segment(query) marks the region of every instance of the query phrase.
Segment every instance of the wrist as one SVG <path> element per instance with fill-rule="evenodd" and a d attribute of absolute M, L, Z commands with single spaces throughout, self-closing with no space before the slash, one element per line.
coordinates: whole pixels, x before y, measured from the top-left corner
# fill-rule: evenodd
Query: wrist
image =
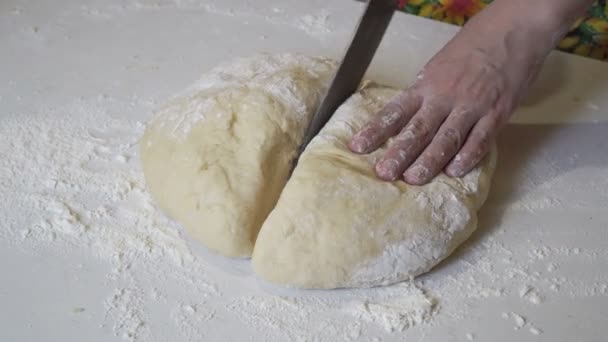
<path fill-rule="evenodd" d="M 572 0 L 537 0 L 532 2 L 528 0 L 495 0 L 482 12 L 470 20 L 463 30 L 464 35 L 468 33 L 472 36 L 485 36 L 500 40 L 509 38 L 517 41 L 520 48 L 526 47 L 526 51 L 537 50 L 550 51 L 558 42 L 561 37 L 566 34 L 571 24 L 571 20 L 564 14 L 562 7 L 541 5 L 547 1 L 562 2 Z M 527 46 L 522 46 L 524 42 L 528 42 Z"/>
<path fill-rule="evenodd" d="M 488 47 L 491 58 L 498 61 L 508 59 L 512 61 L 519 60 L 523 63 L 529 62 L 535 64 L 542 62 L 549 52 L 553 50 L 562 38 L 569 30 L 573 22 L 581 16 L 593 1 L 589 0 L 495 0 L 483 11 L 469 21 L 458 36 L 468 41 L 471 45 L 483 48 Z"/>
<path fill-rule="evenodd" d="M 485 13 L 480 13 L 480 20 L 482 15 L 486 16 L 488 21 L 498 30 L 508 30 L 517 27 L 523 32 L 537 37 L 539 43 L 547 42 L 546 37 L 553 37 L 550 40 L 551 49 L 556 45 L 561 37 L 567 33 L 573 23 L 585 14 L 586 10 L 591 6 L 594 0 L 537 0 L 533 1 L 527 0 L 496 0 L 487 7 Z"/>

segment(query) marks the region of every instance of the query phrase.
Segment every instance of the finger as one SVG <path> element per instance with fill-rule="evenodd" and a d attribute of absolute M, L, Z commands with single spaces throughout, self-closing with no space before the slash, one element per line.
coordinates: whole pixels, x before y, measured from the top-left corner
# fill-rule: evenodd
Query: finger
<path fill-rule="evenodd" d="M 411 120 L 395 139 L 382 158 L 376 165 L 376 173 L 381 179 L 388 180 L 396 180 L 411 163 L 417 158 L 420 153 L 429 143 L 449 112 L 449 108 L 445 105 L 431 104 L 425 104 Z"/>
<path fill-rule="evenodd" d="M 349 145 L 350 149 L 356 153 L 368 153 L 378 148 L 390 137 L 395 135 L 404 126 L 420 107 L 422 103 L 422 99 L 411 91 L 403 91 L 394 97 L 358 132 L 353 137 Z"/>
<path fill-rule="evenodd" d="M 463 145 L 464 141 L 472 127 L 479 119 L 479 115 L 475 112 L 464 109 L 457 109 L 452 112 L 441 126 L 429 145 L 413 164 L 407 169 L 403 175 L 404 180 L 409 184 L 420 185 L 426 184 L 434 178 L 450 161 Z"/>
<path fill-rule="evenodd" d="M 461 177 L 465 175 L 475 167 L 489 151 L 502 122 L 497 115 L 488 115 L 481 118 L 473 128 L 470 133 L 463 146 L 453 159 L 445 169 L 446 174 L 453 177 Z"/>

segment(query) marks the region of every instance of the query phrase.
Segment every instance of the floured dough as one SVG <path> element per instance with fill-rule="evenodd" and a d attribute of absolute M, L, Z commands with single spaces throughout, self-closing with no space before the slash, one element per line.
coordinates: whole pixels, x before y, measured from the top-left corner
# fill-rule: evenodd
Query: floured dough
<path fill-rule="evenodd" d="M 269 281 L 295 287 L 314 288 L 364 287 L 395 283 L 426 272 L 446 257 L 476 229 L 477 212 L 485 200 L 489 189 L 496 158 L 494 149 L 476 169 L 461 179 L 448 177 L 442 173 L 426 186 L 411 186 L 401 181 L 385 182 L 376 178 L 372 166 L 386 148 L 369 155 L 356 155 L 349 151 L 347 144 L 352 135 L 395 94 L 397 90 L 371 85 L 354 95 L 338 109 L 330 121 L 306 149 L 274 208 L 266 220 L 258 236 L 253 255 L 253 264 L 256 274 Z"/>
<path fill-rule="evenodd" d="M 273 56 L 263 55 L 237 60 L 230 64 L 214 69 L 183 95 L 172 100 L 161 108 L 147 129 L 141 143 L 141 158 L 148 187 L 159 206 L 188 230 L 191 235 L 209 248 L 226 256 L 250 257 L 256 236 L 264 220 L 274 205 L 286 181 L 291 160 L 335 67 L 331 60 L 287 54 Z"/>
<path fill-rule="evenodd" d="M 227 256 L 246 257 L 253 253 L 254 271 L 264 279 L 285 285 L 309 288 L 365 287 L 399 282 L 427 271 L 447 256 L 476 229 L 478 210 L 487 196 L 496 157 L 495 150 L 473 171 L 460 180 L 441 174 L 426 186 L 411 186 L 401 181 L 383 182 L 374 175 L 373 165 L 387 147 L 368 155 L 357 155 L 349 151 L 347 144 L 353 134 L 395 94 L 398 90 L 373 85 L 365 87 L 346 102 L 304 152 L 290 180 L 286 183 L 291 160 L 332 73 L 336 63 L 325 59 L 285 54 L 273 56 L 264 55 L 239 60 L 213 70 L 185 93 L 163 106 L 149 125 L 141 142 L 141 157 L 148 186 L 159 206 L 189 231 L 192 236 L 211 249 Z"/>

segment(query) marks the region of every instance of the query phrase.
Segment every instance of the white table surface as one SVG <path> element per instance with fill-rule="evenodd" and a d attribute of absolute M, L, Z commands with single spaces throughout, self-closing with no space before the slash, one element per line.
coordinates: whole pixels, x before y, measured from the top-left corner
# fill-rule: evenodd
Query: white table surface
<path fill-rule="evenodd" d="M 18 177 L 29 177 L 29 169 L 17 176 L 0 172 L 0 191 L 11 188 L 15 198 L 0 197 L 0 327 L 0 341 L 289 341 L 293 340 L 314 341 L 607 341 L 608 330 L 608 64 L 554 52 L 526 104 L 499 138 L 499 163 L 490 197 L 480 214 L 479 229 L 467 244 L 433 271 L 414 282 L 439 304 L 429 320 L 399 332 L 387 332 L 382 326 L 345 314 L 338 305 L 383 296 L 380 289 L 352 291 L 275 293 L 257 284 L 246 261 L 225 260 L 208 254 L 155 213 L 174 248 L 165 248 L 150 228 L 133 234 L 133 241 L 150 241 L 150 249 L 131 250 L 128 244 L 117 253 L 98 248 L 93 237 L 80 241 L 58 231 L 50 244 L 39 237 L 19 239 L 15 232 L 26 231 L 46 214 L 18 206 L 20 194 L 14 192 Z M 3 0 L 0 4 L 0 129 L 62 117 L 77 120 L 95 110 L 121 129 L 114 137 L 105 122 L 84 121 L 91 131 L 135 143 L 154 107 L 198 78 L 201 73 L 225 59 L 260 52 L 298 52 L 339 57 L 363 6 L 348 0 L 281 1 L 103 0 Z M 457 31 L 455 27 L 397 13 L 368 76 L 386 84 L 405 86 L 430 56 Z M 0 141 L 0 171 L 6 170 L 18 152 L 4 136 Z M 120 168 L 139 175 L 136 157 Z M 177 264 L 172 264 L 172 255 L 162 255 L 167 251 L 178 251 Z M 79 193 L 87 193 L 87 182 L 80 183 Z M 130 145 L 125 153 L 136 156 L 136 148 Z M 119 233 L 130 234 L 128 222 Z M 287 298 L 290 306 L 274 301 Z M 536 293 L 539 300 L 530 300 L 530 293 Z M 36 189 L 23 189 L 23 197 Z M 68 128 L 63 139 L 71 139 Z M 132 265 L 120 260 L 136 260 Z M 393 287 L 389 297 L 399 292 Z"/>

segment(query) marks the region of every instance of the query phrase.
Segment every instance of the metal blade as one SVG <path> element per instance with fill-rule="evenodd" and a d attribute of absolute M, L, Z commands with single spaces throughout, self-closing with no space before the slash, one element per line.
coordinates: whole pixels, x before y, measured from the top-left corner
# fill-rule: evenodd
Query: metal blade
<path fill-rule="evenodd" d="M 350 45 L 347 49 L 341 63 L 335 73 L 327 93 L 313 117 L 300 146 L 293 164 L 293 169 L 297 163 L 297 160 L 308 144 L 319 132 L 342 103 L 356 91 L 373 58 L 397 6 L 397 2 L 393 0 L 369 0 L 365 10 L 359 21 Z"/>

